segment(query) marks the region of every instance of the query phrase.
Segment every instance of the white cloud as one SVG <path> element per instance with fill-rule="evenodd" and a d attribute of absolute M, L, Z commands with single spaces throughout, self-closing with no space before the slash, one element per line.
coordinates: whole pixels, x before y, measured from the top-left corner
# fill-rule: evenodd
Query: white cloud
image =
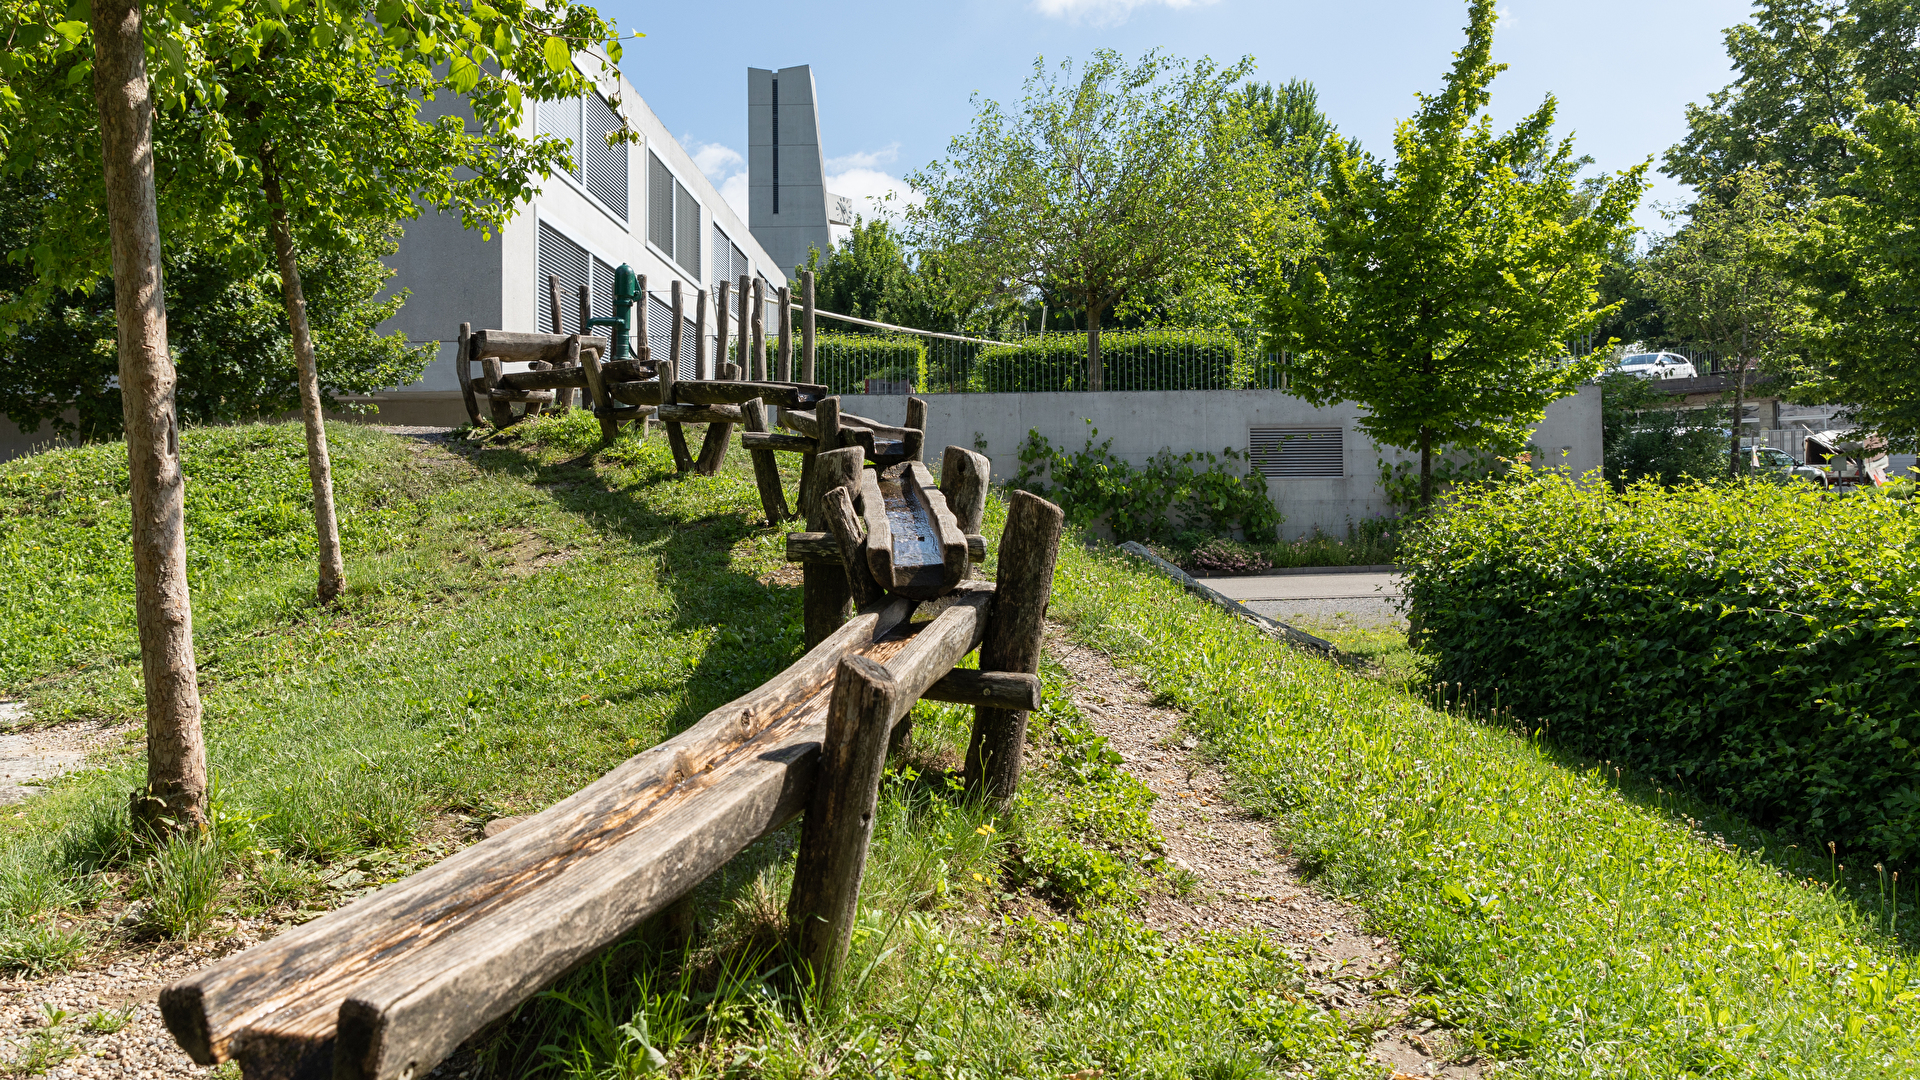
<path fill-rule="evenodd" d="M 687 135 L 680 140 L 682 146 L 688 149 L 695 164 L 716 188 L 726 202 L 741 220 L 746 220 L 748 213 L 748 179 L 746 159 L 742 154 L 728 146 L 716 143 L 701 143 Z"/>
<path fill-rule="evenodd" d="M 897 160 L 901 143 L 897 141 L 877 151 L 858 152 L 838 157 L 826 159 L 825 164 L 828 170 L 848 171 L 858 169 L 872 170 L 877 165 L 892 163 Z"/>
<path fill-rule="evenodd" d="M 1098 25 L 1109 25 L 1124 22 L 1137 7 L 1157 5 L 1177 10 L 1209 5 L 1217 0 L 1034 0 L 1034 8 L 1043 15 L 1075 22 L 1086 22 Z"/>
<path fill-rule="evenodd" d="M 867 167 L 851 167 L 827 174 L 825 187 L 830 192 L 853 200 L 856 213 L 866 220 L 885 218 L 897 223 L 906 206 L 921 202 L 923 198 L 902 180 L 883 171 Z M 846 227 L 834 226 L 832 232 L 835 244 L 845 241 L 850 232 Z M 862 156 L 849 154 L 849 158 L 832 159 L 836 163 Z"/>

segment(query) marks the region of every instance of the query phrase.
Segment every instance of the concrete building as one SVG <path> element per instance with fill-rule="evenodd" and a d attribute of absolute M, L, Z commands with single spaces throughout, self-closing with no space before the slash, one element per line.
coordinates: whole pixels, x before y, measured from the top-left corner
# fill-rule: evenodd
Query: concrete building
<path fill-rule="evenodd" d="M 753 235 L 782 269 L 788 272 L 806 263 L 811 248 L 826 256 L 831 246 L 830 225 L 852 225 L 853 200 L 827 192 L 814 82 L 810 66 L 802 65 L 775 70 L 748 69 L 748 132 L 749 222 Z"/>
<path fill-rule="evenodd" d="M 467 419 L 457 381 L 454 345 L 459 324 L 518 331 L 577 332 L 576 303 L 563 302 L 561 326 L 555 327 L 550 311 L 547 276 L 556 275 L 569 299 L 581 284 L 590 287 L 596 318 L 612 314 L 613 270 L 624 262 L 646 277 L 650 300 L 649 329 L 657 358 L 666 358 L 671 283 L 680 281 L 685 299 L 682 375 L 693 377 L 691 338 L 696 295 L 745 274 L 765 280 L 768 294 L 787 283 L 782 261 L 771 257 L 626 79 L 613 73 L 581 99 L 527 104 L 527 129 L 568 139 L 577 149 L 572 171 L 550 176 L 531 202 L 491 239 L 463 227 L 457 215 L 426 214 L 406 224 L 398 252 L 387 260 L 397 272 L 389 285 L 411 292 L 399 315 L 381 326 L 382 332 L 404 331 L 415 343 L 438 343 L 438 355 L 414 384 L 368 397 L 382 423 L 457 424 Z M 624 128 L 638 135 L 638 141 L 609 146 L 606 135 Z M 582 58 L 581 70 L 596 74 L 599 63 Z M 709 337 L 716 323 L 709 310 Z"/>

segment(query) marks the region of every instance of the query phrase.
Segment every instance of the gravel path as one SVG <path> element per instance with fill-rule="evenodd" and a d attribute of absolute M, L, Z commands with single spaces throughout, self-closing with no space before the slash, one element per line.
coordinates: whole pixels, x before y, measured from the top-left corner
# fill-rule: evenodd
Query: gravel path
<path fill-rule="evenodd" d="M 1277 849 L 1271 823 L 1240 808 L 1224 795 L 1225 780 L 1218 770 L 1196 753 L 1197 741 L 1183 730 L 1181 713 L 1152 705 L 1152 694 L 1137 678 L 1050 627 L 1047 650 L 1074 677 L 1074 701 L 1125 761 L 1124 767 L 1160 796 L 1149 817 L 1165 838 L 1169 861 L 1197 877 L 1199 886 L 1185 899 L 1160 894 L 1150 901 L 1145 917 L 1150 926 L 1175 934 L 1195 929 L 1254 931 L 1278 942 L 1306 967 L 1310 991 L 1327 1007 L 1377 1026 L 1372 1056 L 1399 1077 L 1479 1078 L 1483 1069 L 1429 1021 L 1409 1019 L 1397 975 L 1399 959 L 1390 941 L 1365 932 L 1364 915 L 1352 906 L 1319 894 L 1304 879 L 1296 863 Z"/>
<path fill-rule="evenodd" d="M 91 753 L 122 742 L 139 725 L 83 722 L 40 728 L 30 728 L 32 719 L 22 702 L 0 702 L 0 777 L 0 806 L 16 804 L 38 793 L 47 780 L 81 768 Z"/>

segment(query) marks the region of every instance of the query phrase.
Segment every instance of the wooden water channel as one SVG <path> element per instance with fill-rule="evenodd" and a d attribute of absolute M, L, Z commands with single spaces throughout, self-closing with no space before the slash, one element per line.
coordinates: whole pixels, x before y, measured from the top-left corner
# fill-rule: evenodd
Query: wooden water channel
<path fill-rule="evenodd" d="M 948 446 L 939 483 L 920 461 L 926 406 L 915 400 L 902 427 L 840 413 L 838 399 L 807 383 L 735 380 L 663 381 L 634 360 L 601 362 L 607 342 L 575 335 L 511 335 L 463 330 L 463 362 L 539 354 L 548 368 L 462 379 L 471 403 L 546 404 L 530 395 L 571 387 L 587 389 L 602 420 L 616 424 L 646 409 L 671 424 L 708 423 L 708 439 L 740 422 L 770 523 L 789 516 L 773 453 L 804 454 L 798 503 L 811 529 L 788 536 L 788 558 L 804 564 L 807 653 L 774 679 L 624 763 L 576 794 L 424 871 L 191 975 L 161 993 L 162 1015 L 178 1042 L 200 1065 L 237 1060 L 246 1079 L 416 1080 L 483 1026 L 512 1010 L 558 976 L 670 906 L 753 842 L 800 816 L 803 824 L 789 913 L 791 956 L 816 993 L 832 992 L 847 952 L 885 758 L 915 702 L 924 698 L 976 706 L 964 780 L 982 798 L 1005 802 L 1018 787 L 1027 714 L 1041 703 L 1035 671 L 1063 518 L 1059 508 L 1025 492 L 1012 493 L 993 583 L 970 579 L 984 555 L 985 459 Z M 768 431 L 768 403 L 796 435 Z M 980 671 L 954 670 L 977 647 Z"/>

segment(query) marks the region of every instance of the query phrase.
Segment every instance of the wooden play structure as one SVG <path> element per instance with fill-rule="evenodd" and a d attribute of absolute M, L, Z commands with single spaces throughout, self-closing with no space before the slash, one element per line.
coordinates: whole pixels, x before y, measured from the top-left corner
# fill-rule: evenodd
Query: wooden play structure
<path fill-rule="evenodd" d="M 920 698 L 976 706 L 965 782 L 983 798 L 1005 803 L 1019 784 L 1028 713 L 1041 703 L 1036 664 L 1064 515 L 1031 493 L 1013 492 L 992 583 L 972 579 L 973 564 L 984 557 L 985 459 L 948 446 L 938 484 L 920 460 L 925 405 L 916 403 L 899 429 L 843 413 L 822 388 L 782 381 L 646 379 L 648 356 L 626 356 L 619 327 L 610 340 L 568 335 L 464 334 L 463 361 L 539 356 L 548 367 L 466 381 L 476 402 L 555 406 L 559 400 L 512 396 L 586 388 L 597 414 L 616 423 L 644 408 L 668 423 L 706 422 L 711 432 L 743 422 L 770 522 L 788 517 L 773 452 L 804 454 L 799 504 L 811 530 L 789 535 L 788 558 L 803 564 L 808 651 L 781 675 L 618 767 L 582 791 L 418 874 L 193 974 L 164 990 L 160 1005 L 169 1030 L 198 1064 L 237 1060 L 246 1079 L 416 1080 L 467 1038 L 587 957 L 668 908 L 750 844 L 801 815 L 803 824 L 788 915 L 796 968 L 810 977 L 814 993 L 832 993 L 848 949 L 885 760 Z M 776 402 L 790 434 L 767 431 L 765 405 Z M 955 670 L 977 647 L 980 670 Z"/>

